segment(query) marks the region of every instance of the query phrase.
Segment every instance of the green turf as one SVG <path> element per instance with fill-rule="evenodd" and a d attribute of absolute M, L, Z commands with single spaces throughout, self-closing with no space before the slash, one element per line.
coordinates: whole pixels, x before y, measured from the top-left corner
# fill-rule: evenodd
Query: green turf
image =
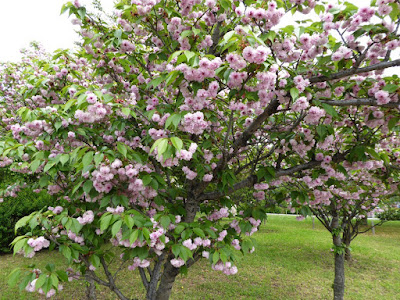
<path fill-rule="evenodd" d="M 179 276 L 172 292 L 172 299 L 292 299 L 332 299 L 333 265 L 333 255 L 330 250 L 332 244 L 329 232 L 316 221 L 316 228 L 312 230 L 311 219 L 297 221 L 293 216 L 269 216 L 267 223 L 253 236 L 258 244 L 255 252 L 240 258 L 238 263 L 239 273 L 233 276 L 227 276 L 210 268 L 207 261 L 201 261 L 191 268 L 187 276 Z M 400 299 L 400 222 L 389 222 L 377 228 L 374 236 L 371 232 L 358 236 L 352 244 L 353 261 L 346 264 L 346 299 Z M 13 268 L 33 263 L 43 267 L 48 262 L 56 262 L 56 266 L 62 266 L 63 258 L 56 252 L 41 252 L 31 259 L 8 255 L 0 256 L 0 291 L 1 299 L 41 299 L 35 294 L 21 292 L 16 288 L 10 288 L 7 284 L 7 275 Z M 118 283 L 128 297 L 144 299 L 144 292 L 136 272 L 127 271 L 121 272 Z M 84 282 L 75 281 L 64 285 L 64 291 L 55 298 L 59 299 L 85 299 Z M 118 299 L 108 289 L 99 287 L 98 299 Z"/>

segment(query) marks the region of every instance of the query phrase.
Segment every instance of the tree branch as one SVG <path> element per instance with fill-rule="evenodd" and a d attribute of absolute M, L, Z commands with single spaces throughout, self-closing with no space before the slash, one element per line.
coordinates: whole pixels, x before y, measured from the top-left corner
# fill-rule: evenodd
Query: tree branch
<path fill-rule="evenodd" d="M 108 266 L 104 258 L 105 257 L 100 256 L 100 261 L 102 265 L 106 276 L 109 281 L 109 288 L 122 300 L 128 300 L 128 298 L 124 296 L 120 290 L 119 290 L 115 284 L 114 278 L 113 277 L 108 268 Z"/>
<path fill-rule="evenodd" d="M 394 102 L 381 105 L 378 104 L 376 99 L 372 98 L 366 98 L 364 99 L 359 99 L 339 100 L 319 100 L 321 103 L 325 103 L 334 106 L 364 106 L 362 105 L 369 106 L 377 106 L 391 108 L 398 108 L 400 107 L 400 103 L 396 103 Z"/>
<path fill-rule="evenodd" d="M 216 26 L 213 31 L 212 36 L 213 45 L 209 48 L 208 54 L 215 55 L 215 52 L 217 48 L 219 39 L 220 37 L 220 28 L 222 24 L 222 22 L 218 22 Z"/>
<path fill-rule="evenodd" d="M 243 188 L 252 186 L 259 181 L 256 175 L 251 175 L 232 186 L 225 194 L 223 191 L 215 191 L 201 194 L 198 199 L 200 200 L 214 200 Z M 286 169 L 275 169 L 275 178 L 278 178 L 282 176 L 289 176 L 301 171 L 311 169 L 318 166 L 323 162 L 320 161 L 312 160 L 312 161 Z M 332 161 L 335 162 L 340 162 L 344 160 L 346 155 L 347 155 L 348 151 L 344 153 L 338 153 L 333 156 Z"/>
<path fill-rule="evenodd" d="M 367 72 L 386 69 L 391 67 L 400 66 L 400 59 L 399 59 L 387 62 L 383 62 L 372 65 L 362 68 L 353 68 L 342 71 L 330 75 L 324 76 L 326 75 L 312 77 L 309 79 L 310 83 L 315 83 L 322 82 L 339 79 L 353 75 L 362 73 Z"/>

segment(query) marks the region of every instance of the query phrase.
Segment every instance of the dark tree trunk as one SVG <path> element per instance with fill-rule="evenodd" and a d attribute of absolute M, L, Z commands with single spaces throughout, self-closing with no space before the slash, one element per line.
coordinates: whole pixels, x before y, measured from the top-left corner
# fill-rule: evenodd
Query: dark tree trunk
<path fill-rule="evenodd" d="M 335 256 L 335 269 L 334 290 L 334 300 L 343 300 L 344 298 L 345 284 L 345 279 L 344 258 L 344 254 L 340 254 L 336 253 Z"/>
<path fill-rule="evenodd" d="M 346 248 L 345 249 L 345 260 L 350 262 L 352 258 L 351 253 L 350 247 L 351 241 L 351 233 L 349 231 L 345 231 L 344 234 L 343 239 L 343 243 L 344 243 Z"/>
<path fill-rule="evenodd" d="M 163 270 L 161 274 L 161 267 L 158 272 L 153 272 L 152 277 L 149 283 L 146 296 L 147 300 L 168 300 L 170 297 L 173 285 L 177 275 L 179 274 L 179 269 L 171 265 L 170 260 L 176 257 L 172 254 L 170 254 L 165 261 Z M 192 194 L 186 201 L 185 205 L 186 215 L 184 221 L 190 223 L 194 221 L 198 208 L 198 203 L 196 198 Z M 160 282 L 157 289 L 157 284 L 159 279 L 161 275 L 161 277 Z"/>
<path fill-rule="evenodd" d="M 332 219 L 332 227 L 333 231 L 332 233 L 333 239 L 333 243 L 336 247 L 335 252 L 336 250 L 335 257 L 335 275 L 333 288 L 334 290 L 334 300 L 344 300 L 345 282 L 344 256 L 344 253 L 339 249 L 343 246 L 342 241 L 339 230 L 339 219 L 336 215 Z"/>
<path fill-rule="evenodd" d="M 165 254 L 163 253 L 158 259 L 158 260 L 155 264 L 153 269 L 151 273 L 150 279 L 145 286 L 147 290 L 146 297 L 147 300 L 152 300 L 156 299 L 157 287 L 159 281 L 162 274 L 162 272 L 161 274 L 163 264 L 165 260 Z M 144 276 L 147 282 L 146 275 L 142 275 Z M 142 273 L 145 273 L 144 269 Z"/>
<path fill-rule="evenodd" d="M 90 276 L 86 277 L 87 284 L 88 284 L 86 288 L 86 296 L 88 300 L 95 300 L 97 299 L 96 292 L 96 288 L 94 280 L 90 277 L 88 277 Z"/>
<path fill-rule="evenodd" d="M 352 260 L 352 257 L 350 249 L 346 246 L 345 253 L 345 260 L 349 262 Z"/>
<path fill-rule="evenodd" d="M 171 265 L 170 260 L 174 257 L 172 256 L 173 257 L 168 257 L 168 259 L 165 263 L 164 265 L 164 269 L 159 286 L 155 295 L 155 298 L 151 299 L 152 300 L 168 300 L 171 294 L 172 288 L 176 277 L 179 273 L 179 269 Z"/>

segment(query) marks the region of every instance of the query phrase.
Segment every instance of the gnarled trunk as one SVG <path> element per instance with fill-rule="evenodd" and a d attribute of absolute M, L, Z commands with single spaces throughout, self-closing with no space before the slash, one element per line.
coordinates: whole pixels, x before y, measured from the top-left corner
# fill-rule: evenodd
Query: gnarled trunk
<path fill-rule="evenodd" d="M 176 277 L 179 273 L 179 268 L 176 268 L 170 263 L 171 259 L 175 258 L 174 254 L 170 254 L 164 263 L 164 267 L 161 275 L 161 268 L 153 271 L 152 277 L 149 283 L 147 290 L 146 299 L 149 300 L 168 300 L 171 294 L 173 285 L 175 281 Z M 184 221 L 190 223 L 194 221 L 198 208 L 198 201 L 192 194 L 186 201 L 185 205 L 186 215 Z M 157 289 L 157 284 L 159 280 L 160 276 L 161 276 L 160 282 Z M 189 266 L 193 264 L 196 261 L 192 261 L 192 262 Z"/>
<path fill-rule="evenodd" d="M 173 256 L 167 258 L 169 259 L 165 262 L 164 267 L 163 273 L 161 277 L 161 280 L 156 293 L 155 294 L 155 298 L 154 298 L 150 300 L 168 300 L 171 294 L 172 288 L 176 277 L 179 273 L 179 269 L 171 265 L 170 261 L 173 257 Z"/>

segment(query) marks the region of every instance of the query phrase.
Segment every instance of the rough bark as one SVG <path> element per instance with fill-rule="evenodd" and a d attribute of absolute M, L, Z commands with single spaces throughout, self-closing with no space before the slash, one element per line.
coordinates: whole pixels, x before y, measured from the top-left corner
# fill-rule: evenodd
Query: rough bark
<path fill-rule="evenodd" d="M 150 281 L 146 296 L 147 300 L 168 300 L 170 297 L 173 285 L 177 275 L 179 274 L 179 269 L 171 265 L 170 260 L 176 257 L 171 253 L 167 258 L 164 264 L 164 268 L 161 275 L 161 266 L 159 267 L 158 271 L 154 270 Z M 186 214 L 184 222 L 190 223 L 194 221 L 198 208 L 198 200 L 195 195 L 191 193 L 186 200 L 185 206 Z M 160 276 L 161 277 L 160 282 L 157 289 L 157 284 L 159 280 Z"/>
<path fill-rule="evenodd" d="M 351 239 L 350 237 L 345 237 L 344 239 L 344 243 L 346 247 L 345 250 L 345 260 L 350 262 L 352 258 L 351 253 L 350 247 Z"/>
<path fill-rule="evenodd" d="M 347 247 L 346 246 L 345 253 L 345 260 L 349 262 L 350 262 L 352 258 L 350 249 Z"/>
<path fill-rule="evenodd" d="M 151 272 L 150 277 L 151 277 L 146 287 L 147 291 L 146 298 L 148 300 L 152 300 L 156 299 L 157 287 L 159 281 L 162 274 L 161 271 L 164 262 L 165 254 L 163 253 L 158 259 L 154 266 L 153 270 Z"/>
<path fill-rule="evenodd" d="M 96 292 L 96 288 L 95 283 L 92 277 L 88 276 L 86 276 L 86 280 L 88 285 L 87 284 L 86 291 L 86 296 L 88 300 L 95 300 L 97 299 Z"/>
<path fill-rule="evenodd" d="M 334 289 L 334 300 L 344 300 L 345 283 L 345 279 L 344 258 L 344 253 L 339 251 L 335 253 L 335 273 L 333 289 Z M 339 219 L 336 215 L 332 218 L 333 240 L 333 244 L 337 247 L 342 247 L 342 240 L 339 232 L 336 231 L 339 229 Z"/>
<path fill-rule="evenodd" d="M 344 254 L 340 254 L 336 253 L 335 256 L 335 269 L 334 290 L 334 300 L 343 300 L 344 298 L 345 284 L 344 261 Z"/>
<path fill-rule="evenodd" d="M 168 300 L 170 297 L 173 285 L 176 277 L 179 273 L 179 269 L 171 265 L 170 260 L 174 258 L 174 256 L 170 255 L 164 265 L 164 269 L 159 286 L 156 293 L 155 298 L 151 299 L 152 300 Z"/>

